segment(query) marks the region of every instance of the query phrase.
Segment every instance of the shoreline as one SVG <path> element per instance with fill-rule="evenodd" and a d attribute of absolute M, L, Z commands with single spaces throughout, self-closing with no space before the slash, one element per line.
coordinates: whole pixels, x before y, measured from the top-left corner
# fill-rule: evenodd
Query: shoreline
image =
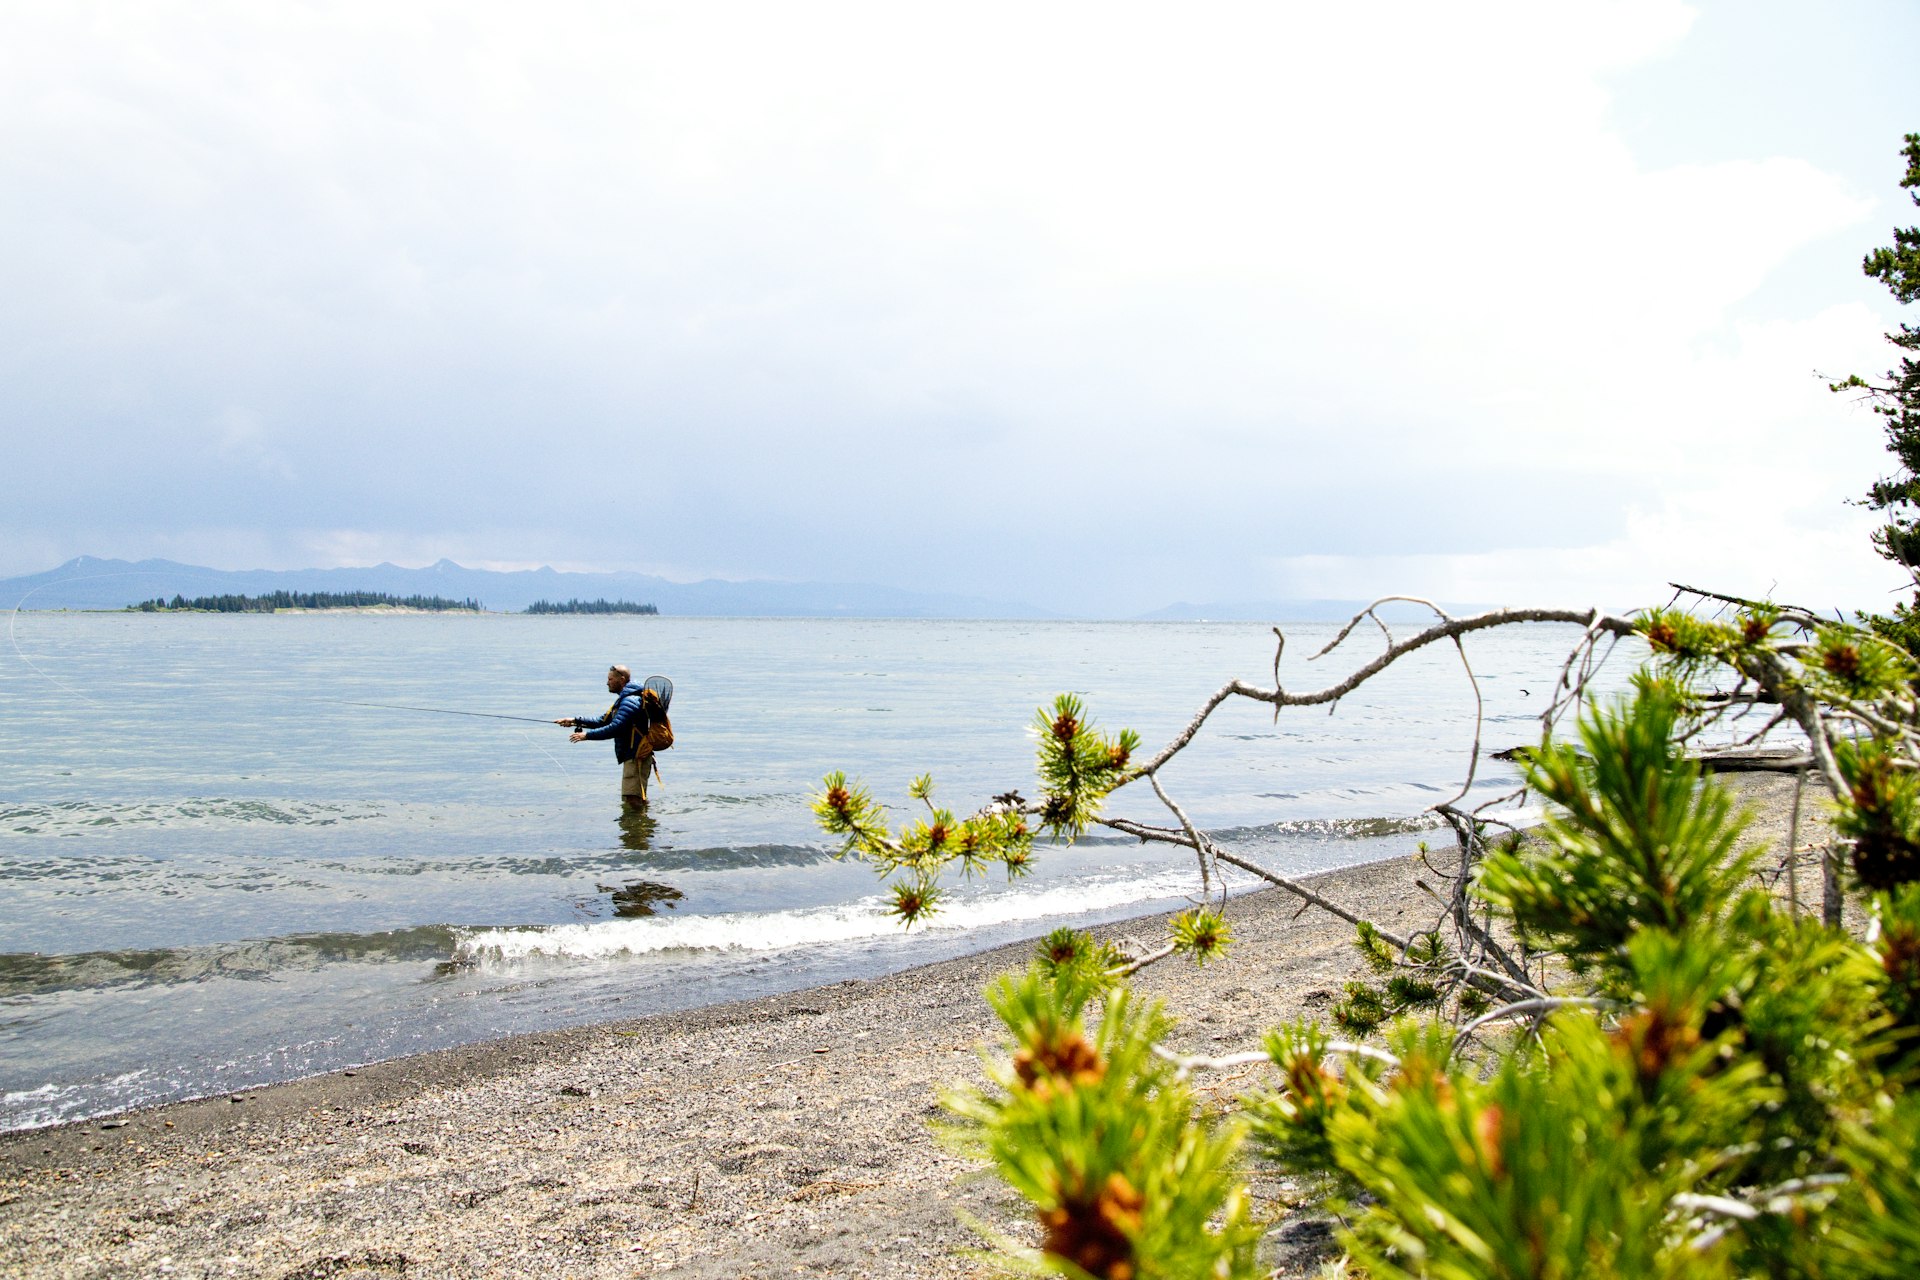
<path fill-rule="evenodd" d="M 1025 1209 L 999 1182 L 939 1145 L 931 1130 L 939 1087 L 981 1081 L 978 1047 L 998 1044 L 997 1028 L 979 992 L 993 976 L 1027 964 L 1030 940 L 869 979 L 636 1019 L 480 1042 L 227 1095 L 0 1135 L 0 1273 L 83 1278 L 151 1272 L 281 1276 L 666 1275 L 714 1280 L 750 1275 L 979 1276 L 989 1271 L 966 1253 L 984 1244 L 960 1214 L 1018 1238 L 1032 1238 Z M 1320 1016 L 1362 967 L 1348 925 L 1275 888 L 1232 900 L 1233 950 L 1202 970 L 1174 959 L 1142 971 L 1133 984 L 1142 995 L 1164 999 L 1178 1020 L 1171 1047 L 1218 1055 L 1256 1048 L 1263 1030 L 1299 1016 Z M 1307 884 L 1382 924 L 1423 928 L 1436 909 L 1418 883 L 1428 873 L 1416 857 L 1401 856 L 1311 876 Z M 1250 1168 L 1255 1214 L 1283 1224 L 1268 1249 L 1312 1255 L 1327 1238 L 1323 1220 L 1289 1214 L 1295 1189 L 1283 1175 Z M 1762 811 L 1753 832 L 1779 846 L 1793 783 L 1776 775 L 1725 780 Z M 1165 913 L 1094 929 L 1100 937 L 1151 942 L 1164 935 Z M 1253 1070 L 1199 1082 L 1202 1098 L 1224 1099 L 1256 1078 Z"/>
<path fill-rule="evenodd" d="M 341 614 L 406 616 L 510 616 L 519 611 L 455 609 L 433 609 L 380 605 L 327 608 L 286 607 L 270 610 L 229 610 L 174 608 L 141 609 L 134 606 L 58 607 L 39 609 L 15 608 L 7 612 L 37 615 L 83 614 L 92 615 L 174 616 L 183 615 L 253 617 L 296 615 Z"/>

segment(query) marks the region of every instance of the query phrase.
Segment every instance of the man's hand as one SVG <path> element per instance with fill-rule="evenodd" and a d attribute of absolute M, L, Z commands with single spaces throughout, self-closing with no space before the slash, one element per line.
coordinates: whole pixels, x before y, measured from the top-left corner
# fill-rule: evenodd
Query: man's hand
<path fill-rule="evenodd" d="M 584 732 L 576 731 L 570 735 L 569 742 L 578 742 L 584 740 L 586 736 Z"/>
<path fill-rule="evenodd" d="M 575 727 L 577 723 L 576 718 L 560 718 L 553 721 L 556 725 L 564 727 Z"/>

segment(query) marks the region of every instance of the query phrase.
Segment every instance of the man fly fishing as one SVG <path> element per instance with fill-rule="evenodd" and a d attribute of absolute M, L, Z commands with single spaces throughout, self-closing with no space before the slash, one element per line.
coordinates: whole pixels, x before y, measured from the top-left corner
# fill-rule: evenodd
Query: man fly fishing
<path fill-rule="evenodd" d="M 607 671 L 607 688 L 617 699 L 601 716 L 555 719 L 557 725 L 574 728 L 569 741 L 613 739 L 616 759 L 621 765 L 621 792 L 625 805 L 636 810 L 647 806 L 647 778 L 655 768 L 653 757 L 655 746 L 650 733 L 656 722 L 665 725 L 665 708 L 657 694 L 649 699 L 647 687 L 633 683 L 630 668 L 616 664 Z"/>

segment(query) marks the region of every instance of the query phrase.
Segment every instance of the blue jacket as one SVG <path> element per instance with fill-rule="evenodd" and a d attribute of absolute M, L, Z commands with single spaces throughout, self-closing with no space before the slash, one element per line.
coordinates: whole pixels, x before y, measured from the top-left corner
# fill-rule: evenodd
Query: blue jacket
<path fill-rule="evenodd" d="M 615 702 L 602 715 L 576 717 L 576 727 L 585 731 L 584 737 L 589 740 L 613 739 L 617 761 L 624 763 L 636 754 L 636 743 L 649 727 L 648 717 L 644 709 L 641 696 L 643 688 L 640 682 L 631 682 L 621 690 Z"/>

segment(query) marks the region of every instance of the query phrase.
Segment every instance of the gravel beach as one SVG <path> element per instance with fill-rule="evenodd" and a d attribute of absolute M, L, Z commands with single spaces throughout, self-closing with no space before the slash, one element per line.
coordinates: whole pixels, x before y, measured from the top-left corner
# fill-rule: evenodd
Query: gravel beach
<path fill-rule="evenodd" d="M 1025 1212 L 997 1181 L 941 1147 L 930 1130 L 940 1086 L 979 1080 L 979 1050 L 997 1045 L 996 1028 L 979 992 L 995 974 L 1025 966 L 1032 946 L 1025 943 L 880 978 L 683 1013 L 473 1045 L 227 1096 L 0 1137 L 0 1274 L 25 1277 L 262 1276 L 296 1280 L 377 1277 L 950 1277 L 984 1275 L 979 1227 L 1026 1236 Z M 1146 970 L 1135 983 L 1179 1017 L 1174 1047 L 1213 1055 L 1257 1048 L 1263 1029 L 1333 1003 L 1343 982 L 1360 974 L 1350 926 L 1277 890 L 1238 897 L 1228 909 L 1237 942 L 1227 960 L 1201 969 L 1173 960 Z M 1392 928 L 1427 927 L 1436 910 L 1417 880 L 1433 878 L 1415 856 L 1315 876 L 1315 889 Z M 1326 1224 L 1292 1208 L 1285 1179 L 1255 1171 L 1255 1211 L 1275 1223 L 1271 1257 L 1284 1272 L 1325 1243 Z M 1753 834 L 1783 849 L 1793 782 L 1758 773 L 1728 779 L 1760 812 Z M 1097 931 L 1152 946 L 1165 936 L 1158 916 Z M 1222 1097 L 1245 1087 L 1260 1068 L 1200 1083 Z M 1801 843 L 1822 838 L 1815 804 L 1802 813 Z M 1802 900 L 1818 895 L 1818 872 L 1802 871 Z"/>

